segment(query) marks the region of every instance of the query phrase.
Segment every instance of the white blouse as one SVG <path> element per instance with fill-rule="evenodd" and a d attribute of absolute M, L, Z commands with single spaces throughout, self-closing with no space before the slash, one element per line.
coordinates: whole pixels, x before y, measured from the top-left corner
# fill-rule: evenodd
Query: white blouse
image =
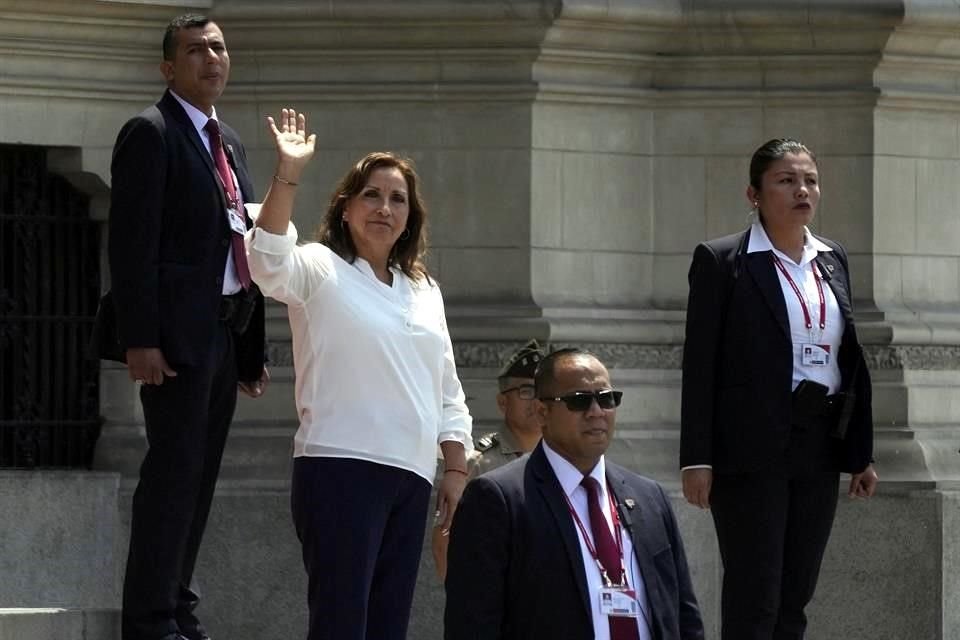
<path fill-rule="evenodd" d="M 294 456 L 343 457 L 364 460 L 405 469 L 434 482 L 438 442 L 451 441 L 461 442 L 468 453 L 472 450 L 472 421 L 457 374 L 440 291 L 435 283 L 412 280 L 395 268 L 392 287 L 378 280 L 369 264 L 360 258 L 349 264 L 327 247 L 316 242 L 297 246 L 297 230 L 291 222 L 285 235 L 275 235 L 255 227 L 246 236 L 250 273 L 264 294 L 287 304 L 293 342 L 296 404 L 300 421 L 294 444 Z"/>

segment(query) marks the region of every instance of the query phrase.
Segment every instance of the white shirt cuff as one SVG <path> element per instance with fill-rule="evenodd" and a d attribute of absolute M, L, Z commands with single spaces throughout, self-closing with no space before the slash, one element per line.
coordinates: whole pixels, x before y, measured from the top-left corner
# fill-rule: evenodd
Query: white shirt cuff
<path fill-rule="evenodd" d="M 292 252 L 298 241 L 298 233 L 295 226 L 291 220 L 288 224 L 286 234 L 282 235 L 274 234 L 255 226 L 247 232 L 246 239 L 248 251 L 255 250 L 263 254 L 286 255 Z"/>

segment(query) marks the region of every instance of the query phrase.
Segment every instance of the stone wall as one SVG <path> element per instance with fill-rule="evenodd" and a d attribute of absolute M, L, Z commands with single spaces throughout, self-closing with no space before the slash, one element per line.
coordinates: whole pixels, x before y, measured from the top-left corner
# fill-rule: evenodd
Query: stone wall
<path fill-rule="evenodd" d="M 628 390 L 610 457 L 663 482 L 674 496 L 711 636 L 716 638 L 720 567 L 709 516 L 683 504 L 678 495 L 679 370 L 689 257 L 696 242 L 744 228 L 748 164 L 750 152 L 769 137 L 790 136 L 805 140 L 820 157 L 823 198 L 815 229 L 843 243 L 850 252 L 858 319 L 876 385 L 877 461 L 885 493 L 871 503 L 843 503 L 811 617 L 811 639 L 874 637 L 956 638 L 956 496 L 960 429 L 960 225 L 953 210 L 960 190 L 960 132 L 956 91 L 960 66 L 960 9 L 945 0 L 872 0 L 863 2 L 708 0 L 512 0 L 504 2 L 460 0 L 200 1 L 195 2 L 0 0 L 0 142 L 55 146 L 51 166 L 94 195 L 93 216 L 105 221 L 111 147 L 121 122 L 160 96 L 159 41 L 165 21 L 188 6 L 210 12 L 224 29 L 233 64 L 232 80 L 217 110 L 245 140 L 256 184 L 265 190 L 275 161 L 263 119 L 288 104 L 308 113 L 320 150 L 302 182 L 295 219 L 303 232 L 317 225 L 332 184 L 356 158 L 375 148 L 407 153 L 417 161 L 431 213 L 431 266 L 443 286 L 462 379 L 481 430 L 495 423 L 493 375 L 503 356 L 529 336 L 557 344 L 587 344 L 612 365 L 616 383 Z M 201 610 L 217 637 L 286 637 L 303 634 L 303 579 L 287 503 L 290 442 L 295 427 L 289 335 L 282 307 L 269 310 L 274 381 L 267 398 L 241 402 L 198 574 L 207 597 Z M 144 444 L 139 406 L 123 370 L 106 366 L 102 378 L 104 425 L 97 466 L 123 473 L 121 511 L 125 512 Z M 425 560 L 411 638 L 439 638 L 438 614 L 443 597 Z"/>

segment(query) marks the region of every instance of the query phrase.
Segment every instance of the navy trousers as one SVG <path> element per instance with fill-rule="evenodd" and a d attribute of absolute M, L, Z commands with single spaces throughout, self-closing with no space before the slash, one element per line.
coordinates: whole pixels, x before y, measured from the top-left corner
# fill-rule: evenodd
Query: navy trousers
<path fill-rule="evenodd" d="M 291 501 L 293 519 L 302 547 L 303 562 L 308 576 L 309 640 L 405 640 L 421 551 L 431 490 L 430 482 L 412 472 L 381 464 L 345 458 L 299 457 L 294 460 Z"/>
<path fill-rule="evenodd" d="M 715 474 L 711 494 L 711 507 L 724 569 L 721 600 L 722 640 L 802 640 L 807 622 L 804 610 L 814 594 L 822 559 L 833 523 L 839 492 L 839 473 L 824 471 L 829 440 L 827 424 L 815 422 L 794 428 L 785 457 L 770 469 L 746 474 Z"/>
<path fill-rule="evenodd" d="M 203 637 L 205 633 L 193 613 L 199 596 L 191 587 L 194 567 L 210 509 L 229 427 L 237 400 L 237 374 L 232 335 L 224 324 L 211 344 L 206 362 L 200 367 L 175 367 L 178 376 L 166 378 L 162 385 L 143 385 L 140 393 L 149 448 L 141 466 L 139 483 L 133 497 L 130 545 L 123 590 L 122 635 L 124 640 L 152 640 L 179 631 L 191 639 Z"/>

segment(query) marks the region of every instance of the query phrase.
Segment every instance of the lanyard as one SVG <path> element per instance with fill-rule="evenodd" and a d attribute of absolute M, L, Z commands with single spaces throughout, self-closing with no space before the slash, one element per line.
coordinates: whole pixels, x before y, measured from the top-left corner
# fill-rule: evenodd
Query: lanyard
<path fill-rule="evenodd" d="M 581 533 L 588 550 L 596 563 L 604 582 L 604 586 L 627 586 L 627 576 L 623 561 L 623 552 L 619 516 L 608 489 L 607 491 L 609 504 L 614 525 L 614 535 L 620 561 L 620 581 L 618 585 L 613 585 L 606 570 L 601 564 L 595 547 L 584 525 L 578 515 L 566 493 L 563 494 L 570 513 L 574 519 Z M 605 521 L 602 526 L 607 526 Z"/>
<path fill-rule="evenodd" d="M 807 304 L 806 297 L 792 278 L 780 259 L 776 254 L 771 254 L 775 264 L 788 282 L 798 298 L 804 317 L 806 327 L 812 339 L 812 329 L 813 327 L 811 317 Z M 815 261 L 811 261 L 810 264 L 814 277 L 818 292 L 820 308 L 819 325 L 821 336 L 825 328 L 826 316 L 826 306 L 822 283 L 815 267 Z"/>

